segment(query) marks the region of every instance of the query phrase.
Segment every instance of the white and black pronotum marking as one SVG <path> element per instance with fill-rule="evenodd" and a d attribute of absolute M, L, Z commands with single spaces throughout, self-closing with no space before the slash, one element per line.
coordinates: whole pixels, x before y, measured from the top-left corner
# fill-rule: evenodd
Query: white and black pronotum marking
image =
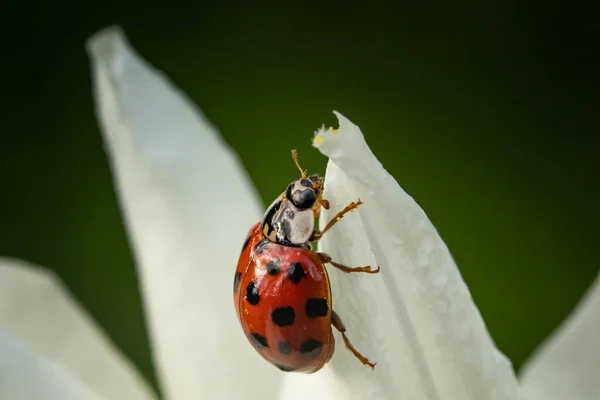
<path fill-rule="evenodd" d="M 266 238 L 273 242 L 290 246 L 300 246 L 305 247 L 314 230 L 314 220 L 315 216 L 312 207 L 316 204 L 317 196 L 313 187 L 313 182 L 309 179 L 299 179 L 290 183 L 285 193 L 279 196 L 271 205 L 267 210 L 263 222 L 263 233 Z"/>

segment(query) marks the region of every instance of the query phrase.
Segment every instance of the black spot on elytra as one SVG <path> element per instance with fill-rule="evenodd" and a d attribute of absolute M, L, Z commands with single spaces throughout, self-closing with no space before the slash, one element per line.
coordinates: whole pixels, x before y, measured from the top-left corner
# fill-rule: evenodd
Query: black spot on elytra
<path fill-rule="evenodd" d="M 283 365 L 277 364 L 274 365 L 282 371 L 287 372 L 291 372 L 295 370 L 294 368 L 287 367 Z"/>
<path fill-rule="evenodd" d="M 288 306 L 289 307 L 282 307 L 274 309 L 271 314 L 271 318 L 274 324 L 280 327 L 290 326 L 294 324 L 295 318 L 295 313 L 293 308 Z"/>
<path fill-rule="evenodd" d="M 318 341 L 314 339 L 310 339 L 301 344 L 301 348 L 300 350 L 302 354 L 308 357 L 315 357 L 319 355 L 321 353 L 322 349 L 322 344 Z"/>
<path fill-rule="evenodd" d="M 234 294 L 238 290 L 241 278 L 241 272 L 236 272 L 235 275 L 234 280 L 234 284 L 233 288 Z"/>
<path fill-rule="evenodd" d="M 292 283 L 296 284 L 300 282 L 302 278 L 306 277 L 305 271 L 304 270 L 301 264 L 297 262 L 291 262 L 288 271 L 288 277 Z"/>
<path fill-rule="evenodd" d="M 281 269 L 280 264 L 280 260 L 279 258 L 275 258 L 267 263 L 267 273 L 272 276 L 278 275 Z"/>
<path fill-rule="evenodd" d="M 243 244 L 242 251 L 243 252 L 247 247 L 251 239 L 251 235 L 249 235 L 245 240 Z"/>
<path fill-rule="evenodd" d="M 258 349 L 262 349 L 264 348 L 269 347 L 266 337 L 263 336 L 257 333 L 251 333 L 250 338 L 251 343 Z"/>
<path fill-rule="evenodd" d="M 246 294 L 245 299 L 252 305 L 256 305 L 258 304 L 260 300 L 260 296 L 258 290 L 258 288 L 255 282 L 250 282 L 246 289 Z"/>
<path fill-rule="evenodd" d="M 307 187 L 312 187 L 313 183 L 308 179 L 302 179 L 300 183 L 302 186 Z"/>
<path fill-rule="evenodd" d="M 325 317 L 328 313 L 328 305 L 326 299 L 322 298 L 309 298 L 306 303 L 305 308 L 305 312 L 308 317 L 311 318 Z"/>
<path fill-rule="evenodd" d="M 280 341 L 278 347 L 279 352 L 282 354 L 286 355 L 290 355 L 292 351 L 291 347 L 288 343 L 284 341 Z"/>
<path fill-rule="evenodd" d="M 261 253 L 269 246 L 270 242 L 268 239 L 264 238 L 254 247 L 254 251 L 259 254 Z"/>

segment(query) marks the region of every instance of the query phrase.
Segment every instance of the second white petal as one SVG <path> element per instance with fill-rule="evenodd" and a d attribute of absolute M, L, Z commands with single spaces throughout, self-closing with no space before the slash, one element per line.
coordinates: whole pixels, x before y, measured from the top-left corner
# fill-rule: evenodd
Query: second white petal
<path fill-rule="evenodd" d="M 93 39 L 91 45 L 99 118 L 110 155 L 121 204 L 138 265 L 159 373 L 167 398 L 179 400 L 213 399 L 269 399 L 278 388 L 279 372 L 261 359 L 247 342 L 236 318 L 233 302 L 233 277 L 242 244 L 249 227 L 261 218 L 262 208 L 256 192 L 237 157 L 223 142 L 216 131 L 183 94 L 171 84 L 165 76 L 150 66 L 133 51 L 119 30 L 106 30 Z"/>

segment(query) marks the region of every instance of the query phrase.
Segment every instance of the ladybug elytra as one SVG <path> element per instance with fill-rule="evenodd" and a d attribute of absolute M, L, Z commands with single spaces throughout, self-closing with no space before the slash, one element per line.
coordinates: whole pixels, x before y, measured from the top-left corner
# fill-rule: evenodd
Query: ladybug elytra
<path fill-rule="evenodd" d="M 317 175 L 308 176 L 298 164 L 296 151 L 292 151 L 293 160 L 301 173 L 301 178 L 292 181 L 287 188 L 268 208 L 262 221 L 252 226 L 244 243 L 235 274 L 233 287 L 235 308 L 246 337 L 262 357 L 283 371 L 290 372 L 314 373 L 320 369 L 330 360 L 334 351 L 334 341 L 332 326 L 340 332 L 347 348 L 364 364 L 374 368 L 374 364 L 356 350 L 346 336 L 346 328 L 332 306 L 331 288 L 325 262 L 347 273 L 357 272 L 376 273 L 381 269 L 373 269 L 369 266 L 351 268 L 335 262 L 325 253 L 311 251 L 310 243 L 316 242 L 347 213 L 363 204 L 360 200 L 351 203 L 341 211 L 321 230 L 315 230 L 314 219 L 320 215 L 321 208 L 329 209 L 329 202 L 323 198 L 323 178 Z"/>

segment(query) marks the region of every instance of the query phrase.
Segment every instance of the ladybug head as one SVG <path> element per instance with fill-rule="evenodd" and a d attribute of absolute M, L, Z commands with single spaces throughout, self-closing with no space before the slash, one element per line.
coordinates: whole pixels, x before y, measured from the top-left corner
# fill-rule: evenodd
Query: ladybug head
<path fill-rule="evenodd" d="M 313 208 L 321 198 L 323 187 L 323 179 L 316 175 L 310 177 L 297 179 L 291 182 L 286 189 L 285 196 L 295 207 L 301 210 Z"/>
<path fill-rule="evenodd" d="M 295 207 L 301 210 L 309 209 L 314 207 L 317 205 L 322 206 L 326 209 L 329 209 L 329 202 L 322 198 L 323 186 L 323 178 L 317 175 L 307 176 L 306 172 L 300 166 L 297 159 L 297 154 L 295 150 L 292 150 L 292 155 L 294 162 L 301 173 L 301 178 L 293 181 L 288 185 L 285 193 L 285 197 L 290 200 Z"/>
<path fill-rule="evenodd" d="M 314 218 L 322 207 L 329 210 L 329 202 L 322 198 L 324 179 L 317 175 L 308 176 L 304 170 L 298 164 L 296 151 L 292 151 L 293 160 L 301 173 L 301 177 L 291 182 L 287 187 L 284 193 L 275 200 L 267 210 L 263 219 L 262 230 L 265 237 L 270 241 L 286 245 L 305 245 L 313 234 Z"/>

